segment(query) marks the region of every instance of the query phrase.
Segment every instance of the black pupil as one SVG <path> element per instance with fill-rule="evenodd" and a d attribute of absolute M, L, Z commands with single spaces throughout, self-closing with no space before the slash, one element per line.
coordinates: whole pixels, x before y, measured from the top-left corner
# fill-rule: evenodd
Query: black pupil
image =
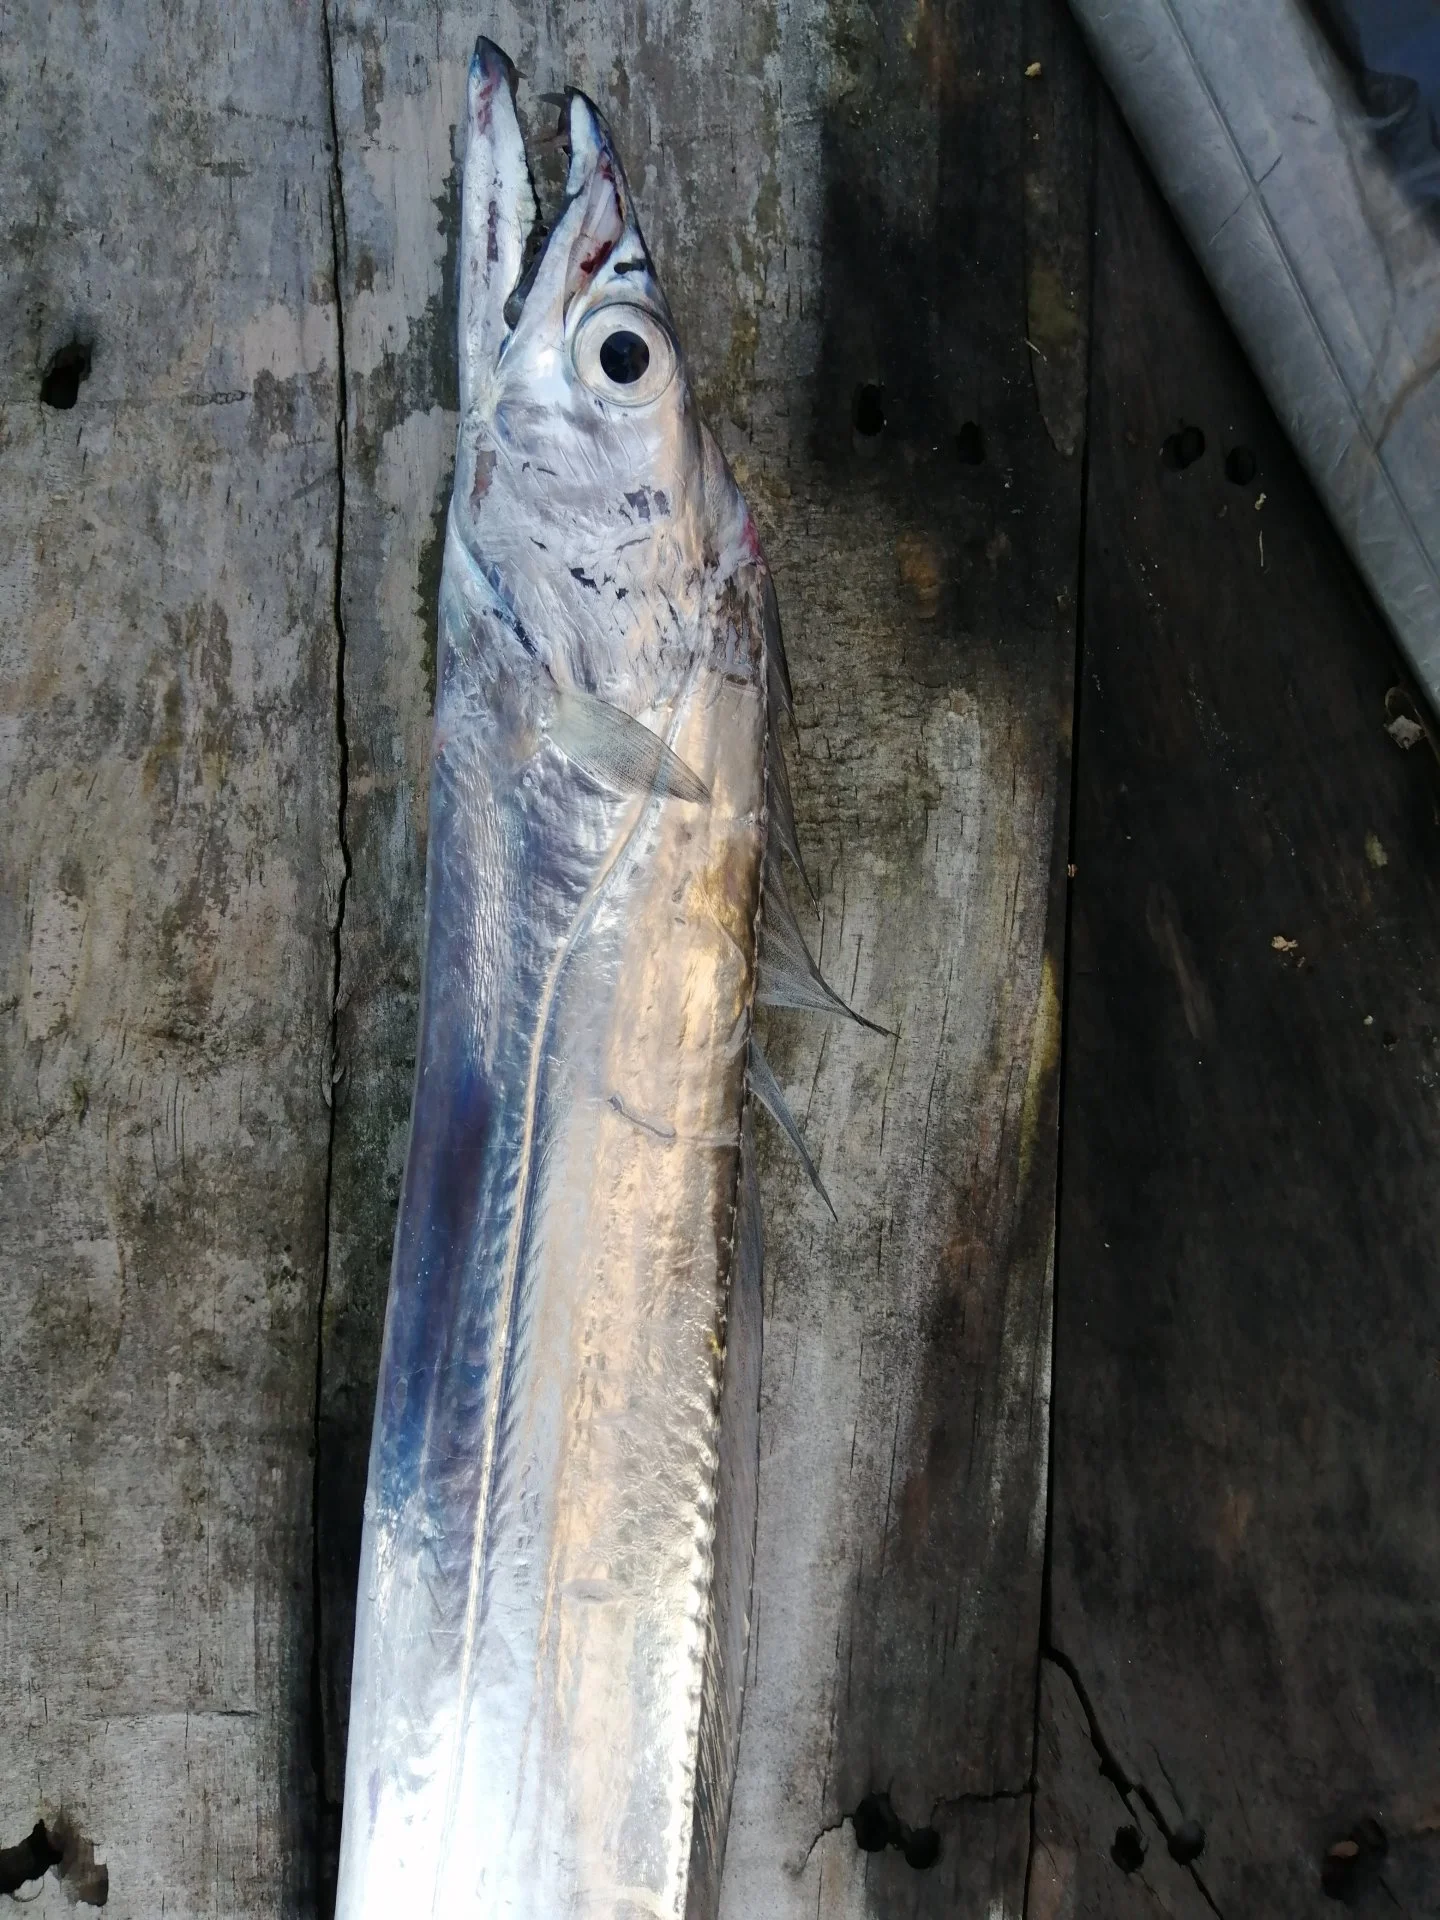
<path fill-rule="evenodd" d="M 640 336 L 628 330 L 617 330 L 606 337 L 600 349 L 600 364 L 608 379 L 618 385 L 628 385 L 637 382 L 647 370 L 650 358 L 649 347 Z"/>

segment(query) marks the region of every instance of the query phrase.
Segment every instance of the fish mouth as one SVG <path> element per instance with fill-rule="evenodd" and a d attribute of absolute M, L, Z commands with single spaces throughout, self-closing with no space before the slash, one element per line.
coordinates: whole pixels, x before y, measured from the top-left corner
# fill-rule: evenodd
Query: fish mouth
<path fill-rule="evenodd" d="M 477 302 L 490 310 L 489 334 L 514 335 L 541 291 L 545 307 L 563 324 L 575 298 L 611 276 L 640 275 L 659 310 L 665 310 L 609 124 L 595 103 L 577 87 L 539 97 L 562 110 L 555 139 L 568 147 L 569 158 L 562 202 L 550 224 L 542 218 L 516 102 L 519 75 L 513 60 L 495 43 L 482 35 L 477 41 L 469 73 L 469 120 L 462 195 L 469 256 L 465 259 L 466 300 Z M 519 237 L 519 247 L 497 244 L 497 234 Z"/>

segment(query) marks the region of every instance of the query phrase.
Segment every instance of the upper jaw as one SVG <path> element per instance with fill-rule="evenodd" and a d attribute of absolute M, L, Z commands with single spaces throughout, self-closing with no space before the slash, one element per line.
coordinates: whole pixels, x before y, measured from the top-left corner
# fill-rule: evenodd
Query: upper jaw
<path fill-rule="evenodd" d="M 462 188 L 461 271 L 458 326 L 461 413 L 468 413 L 494 367 L 506 330 L 504 302 L 520 276 L 524 252 L 537 212 L 524 142 L 515 109 L 516 72 L 506 53 L 484 36 L 477 41 L 467 80 L 467 130 Z"/>
<path fill-rule="evenodd" d="M 526 248 L 537 217 L 537 206 L 514 98 L 517 75 L 513 63 L 496 44 L 482 36 L 471 60 L 467 90 L 467 132 L 463 179 L 459 347 L 461 412 L 469 412 L 488 384 L 509 335 L 552 328 L 558 341 L 579 308 L 609 297 L 639 300 L 671 325 L 664 296 L 656 280 L 609 126 L 592 101 L 573 88 L 566 95 L 570 157 L 564 208 L 532 269 L 521 279 Z"/>

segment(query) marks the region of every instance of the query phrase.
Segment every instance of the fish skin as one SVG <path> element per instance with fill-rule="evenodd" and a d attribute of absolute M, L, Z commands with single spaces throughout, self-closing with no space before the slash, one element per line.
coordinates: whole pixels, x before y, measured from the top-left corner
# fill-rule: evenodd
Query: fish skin
<path fill-rule="evenodd" d="M 759 1256 L 747 1090 L 777 687 L 789 693 L 768 573 L 749 511 L 699 414 L 608 127 L 589 100 L 571 94 L 568 196 L 511 328 L 504 319 L 535 212 L 506 56 L 482 39 L 469 72 L 459 319 L 462 414 L 443 568 L 420 1032 L 409 1145 L 398 1219 L 365 1508 L 337 1919 L 713 1920 L 738 1735 L 754 1535 L 760 1332 Z M 615 332 L 636 332 L 651 350 L 638 404 L 604 376 L 604 348 Z"/>

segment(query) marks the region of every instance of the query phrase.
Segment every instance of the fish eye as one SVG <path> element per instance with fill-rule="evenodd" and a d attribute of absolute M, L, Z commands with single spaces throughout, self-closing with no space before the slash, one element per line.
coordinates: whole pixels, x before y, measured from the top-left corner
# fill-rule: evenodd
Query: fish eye
<path fill-rule="evenodd" d="M 650 357 L 648 346 L 640 336 L 626 329 L 617 329 L 606 336 L 600 347 L 600 365 L 607 378 L 615 384 L 630 385 L 641 379 L 647 370 Z"/>
<path fill-rule="evenodd" d="M 629 407 L 643 407 L 658 398 L 668 386 L 676 368 L 676 350 L 667 330 L 650 312 L 634 304 L 606 303 L 587 314 L 577 328 L 573 349 L 574 366 L 582 382 L 599 398 Z"/>

